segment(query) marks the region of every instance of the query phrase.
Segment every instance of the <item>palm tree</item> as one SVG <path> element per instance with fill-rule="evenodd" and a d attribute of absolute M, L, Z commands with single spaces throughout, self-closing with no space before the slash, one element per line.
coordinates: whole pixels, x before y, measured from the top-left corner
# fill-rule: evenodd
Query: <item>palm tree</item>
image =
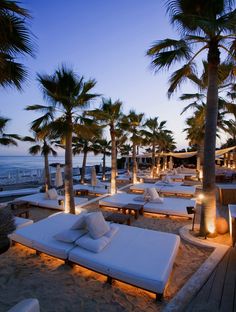
<path fill-rule="evenodd" d="M 170 79 L 169 96 L 173 93 L 180 84 L 193 74 L 196 69 L 195 61 L 201 52 L 207 52 L 207 68 L 208 78 L 207 99 L 205 123 L 204 152 L 203 183 L 204 198 L 202 208 L 200 230 L 200 235 L 206 235 L 215 232 L 216 208 L 215 183 L 215 160 L 216 132 L 218 108 L 218 69 L 220 62 L 220 50 L 223 50 L 227 58 L 234 58 L 235 54 L 235 49 L 236 11 L 231 9 L 234 1 L 228 0 L 212 0 L 207 1 L 195 0 L 191 1 L 187 0 L 166 0 L 167 11 L 170 15 L 171 23 L 175 25 L 180 32 L 180 40 L 166 39 L 157 42 L 148 50 L 147 54 L 152 57 L 152 64 L 156 70 L 167 68 L 177 62 L 185 62 L 184 65 L 173 73 Z M 200 44 L 199 50 L 193 50 Z"/>
<path fill-rule="evenodd" d="M 97 139 L 95 142 L 94 147 L 94 151 L 95 149 L 98 153 L 102 154 L 102 180 L 105 181 L 106 179 L 105 173 L 106 169 L 106 156 L 110 156 L 111 154 L 111 141 L 109 141 L 105 139 Z"/>
<path fill-rule="evenodd" d="M 140 129 L 142 125 L 142 122 L 144 115 L 143 113 L 137 114 L 135 111 L 131 110 L 130 111 L 128 115 L 123 117 L 121 124 L 121 127 L 126 130 L 130 133 L 130 140 L 132 143 L 132 160 L 133 164 L 132 177 L 132 182 L 133 184 L 137 183 L 137 158 L 136 160 L 137 152 L 136 154 L 137 146 L 142 142 L 142 138 Z"/>
<path fill-rule="evenodd" d="M 90 92 L 96 84 L 95 80 L 84 81 L 84 77 L 78 77 L 72 70 L 62 66 L 52 75 L 38 75 L 38 80 L 42 88 L 43 94 L 50 104 L 48 106 L 38 105 L 33 105 L 26 108 L 28 110 L 41 111 L 45 114 L 33 122 L 33 128 L 35 131 L 39 127 L 46 129 L 46 131 L 50 131 L 52 137 L 59 137 L 63 139 L 63 143 L 65 146 L 65 167 L 64 171 L 65 185 L 65 212 L 75 213 L 75 208 L 73 191 L 72 156 L 72 133 L 80 128 L 76 123 L 76 121 L 81 114 L 83 109 L 87 108 L 91 100 L 99 96 L 98 95 Z"/>
<path fill-rule="evenodd" d="M 33 46 L 31 38 L 32 36 L 25 22 L 30 18 L 29 12 L 25 9 L 20 7 L 18 2 L 14 1 L 5 0 L 1 0 L 0 5 L 0 19 L 1 31 L 2 35 L 0 37 L 0 86 L 14 86 L 21 90 L 21 84 L 25 79 L 27 74 L 25 68 L 22 64 L 17 61 L 17 57 L 23 58 L 21 56 L 28 55 L 33 56 Z"/>
<path fill-rule="evenodd" d="M 155 163 L 156 155 L 156 149 L 161 141 L 162 143 L 162 138 L 165 132 L 167 135 L 167 133 L 171 134 L 172 132 L 169 130 L 165 129 L 166 123 L 168 121 L 163 121 L 159 122 L 157 117 L 153 117 L 155 118 L 148 118 L 144 124 L 145 129 L 141 131 L 142 135 L 143 137 L 144 135 L 144 143 L 145 145 L 149 145 L 151 146 L 152 160 L 152 166 L 151 170 L 152 178 L 154 175 L 154 170 L 156 166 L 156 161 Z"/>
<path fill-rule="evenodd" d="M 96 109 L 88 113 L 93 116 L 105 126 L 108 126 L 110 134 L 112 147 L 111 148 L 111 194 L 115 194 L 116 192 L 116 184 L 117 158 L 116 143 L 116 139 L 119 121 L 122 115 L 121 109 L 122 107 L 122 102 L 118 100 L 114 102 L 112 102 L 111 97 L 107 99 L 103 98 L 102 103 L 100 109 Z"/>
<path fill-rule="evenodd" d="M 6 146 L 13 145 L 17 146 L 17 141 L 15 140 L 21 140 L 21 137 L 19 135 L 15 134 L 9 134 L 5 133 L 5 128 L 6 130 L 7 125 L 10 120 L 9 118 L 5 118 L 1 116 L 0 117 L 0 145 L 2 145 Z"/>
<path fill-rule="evenodd" d="M 50 169 L 49 168 L 49 155 L 57 156 L 57 152 L 55 151 L 53 147 L 53 143 L 48 137 L 48 135 L 44 134 L 40 136 L 40 134 L 39 136 L 40 130 L 36 132 L 34 131 L 34 135 L 33 137 L 27 136 L 24 137 L 23 140 L 24 141 L 32 143 L 33 144 L 35 144 L 29 148 L 29 152 L 31 155 L 35 155 L 40 154 L 44 157 L 44 161 L 45 181 L 45 191 L 49 191 L 47 190 L 51 188 Z"/>

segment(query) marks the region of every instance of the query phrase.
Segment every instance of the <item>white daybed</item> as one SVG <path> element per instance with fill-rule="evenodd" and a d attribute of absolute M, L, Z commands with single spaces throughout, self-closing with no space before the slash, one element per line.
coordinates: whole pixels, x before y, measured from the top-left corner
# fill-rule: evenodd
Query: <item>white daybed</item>
<path fill-rule="evenodd" d="M 24 201 L 28 202 L 30 205 L 37 206 L 45 208 L 60 210 L 64 210 L 64 203 L 63 205 L 64 197 L 59 195 L 57 199 L 52 199 L 46 198 L 45 193 L 38 193 L 36 194 L 25 196 L 15 199 L 17 201 L 21 200 Z M 81 198 L 75 197 L 74 200 L 75 200 L 75 204 L 76 212 L 78 213 L 82 211 L 81 205 L 85 204 L 88 200 L 87 198 Z M 60 206 L 58 200 L 60 199 L 62 200 L 62 204 L 61 202 Z"/>
<path fill-rule="evenodd" d="M 39 193 L 40 189 L 41 188 L 26 188 L 24 189 L 11 190 L 1 191 L 0 194 L 0 198 L 16 196 L 21 196 L 33 194 Z"/>
<path fill-rule="evenodd" d="M 169 184 L 167 184 L 163 182 L 159 182 L 155 183 L 138 183 L 131 186 L 130 189 L 133 192 L 143 193 L 146 188 L 156 188 L 157 191 L 162 194 L 169 194 L 178 196 L 182 195 L 183 196 L 194 196 L 194 195 L 196 191 L 196 186 L 187 186 L 180 182 L 173 182 Z"/>
<path fill-rule="evenodd" d="M 11 238 L 15 241 L 37 250 L 62 259 L 66 259 L 72 262 L 108 276 L 109 282 L 113 278 L 153 292 L 158 295 L 162 295 L 171 272 L 178 250 L 180 242 L 179 236 L 172 234 L 122 225 L 116 225 L 118 230 L 109 243 L 102 251 L 95 253 L 71 243 L 64 243 L 56 240 L 54 237 L 58 232 L 70 228 L 78 216 L 63 213 L 59 213 L 26 227 L 18 230 L 13 233 Z"/>
<path fill-rule="evenodd" d="M 123 193 L 119 193 L 121 194 L 116 194 L 99 200 L 99 205 L 102 209 L 102 207 L 117 208 L 121 208 L 125 205 L 129 203 L 136 204 L 143 204 L 144 212 L 161 214 L 177 216 L 181 216 L 190 218 L 193 215 L 188 215 L 186 207 L 190 206 L 195 207 L 196 205 L 196 200 L 192 199 L 188 199 L 168 197 L 163 198 L 163 203 L 157 203 L 141 201 L 134 200 L 138 197 L 138 195 Z"/>
<path fill-rule="evenodd" d="M 101 181 L 101 184 L 94 186 L 93 186 L 90 184 L 75 184 L 73 187 L 73 189 L 75 192 L 79 190 L 88 190 L 89 193 L 94 194 L 105 194 L 109 193 L 109 186 L 107 182 L 107 184 L 103 184 Z"/>
<path fill-rule="evenodd" d="M 20 217 L 16 217 L 15 215 L 14 220 L 14 221 L 16 228 L 17 229 L 33 224 L 33 220 Z"/>

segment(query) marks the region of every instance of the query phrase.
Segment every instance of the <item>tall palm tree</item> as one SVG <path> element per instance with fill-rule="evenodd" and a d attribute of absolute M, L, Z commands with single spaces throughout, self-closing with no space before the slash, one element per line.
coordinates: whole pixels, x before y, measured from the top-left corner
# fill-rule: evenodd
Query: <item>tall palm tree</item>
<path fill-rule="evenodd" d="M 15 1 L 5 0 L 0 0 L 0 23 L 1 27 L 0 46 L 0 86 L 14 86 L 21 90 L 21 83 L 25 80 L 26 76 L 26 70 L 24 66 L 16 60 L 18 58 L 22 58 L 22 56 L 27 55 L 33 56 L 33 49 L 32 36 L 30 31 L 28 28 L 26 23 L 30 16 L 29 12 L 25 9 L 19 6 L 19 3 Z"/>
<path fill-rule="evenodd" d="M 9 134 L 5 133 L 5 128 L 6 130 L 7 125 L 10 120 L 9 118 L 5 118 L 1 116 L 0 117 L 0 145 L 8 146 L 13 145 L 17 146 L 17 141 L 15 140 L 21 140 L 21 137 L 19 135 L 15 134 Z"/>
<path fill-rule="evenodd" d="M 235 42 L 236 20 L 236 10 L 231 8 L 235 1 L 229 0 L 210 0 L 206 1 L 196 0 L 168 0 L 166 3 L 167 11 L 170 15 L 171 23 L 175 25 L 180 32 L 180 40 L 170 39 L 165 39 L 154 43 L 147 53 L 152 59 L 152 64 L 156 70 L 167 68 L 177 62 L 184 62 L 184 65 L 173 73 L 170 79 L 169 96 L 175 91 L 177 87 L 196 71 L 196 58 L 203 52 L 207 52 L 207 69 L 208 77 L 207 100 L 205 124 L 204 153 L 203 180 L 203 187 L 204 197 L 201 215 L 200 234 L 204 235 L 215 232 L 216 208 L 215 183 L 215 160 L 216 132 L 218 108 L 218 68 L 221 61 L 220 56 L 220 49 L 225 52 L 221 55 L 226 55 L 226 58 L 234 58 L 236 50 Z M 200 45 L 200 49 L 194 50 L 198 45 Z"/>
<path fill-rule="evenodd" d="M 45 97 L 50 103 L 48 106 L 38 105 L 33 105 L 26 108 L 28 110 L 40 111 L 45 114 L 33 122 L 33 129 L 37 130 L 38 127 L 45 128 L 47 132 L 50 130 L 52 137 L 61 137 L 65 146 L 65 167 L 64 171 L 65 185 L 65 212 L 75 213 L 75 207 L 73 191 L 72 154 L 72 135 L 79 127 L 76 123 L 76 121 L 86 107 L 87 108 L 91 100 L 96 98 L 99 94 L 90 93 L 96 84 L 95 80 L 84 81 L 84 77 L 77 76 L 73 70 L 62 66 L 52 75 L 38 75 L 38 79 Z"/>
<path fill-rule="evenodd" d="M 109 141 L 106 139 L 97 139 L 95 142 L 94 147 L 94 151 L 95 149 L 98 153 L 102 154 L 102 180 L 105 181 L 106 179 L 105 173 L 106 169 L 106 156 L 110 156 L 111 154 L 111 141 Z"/>
<path fill-rule="evenodd" d="M 161 141 L 164 134 L 165 133 L 173 134 L 170 130 L 166 129 L 165 130 L 166 122 L 168 121 L 163 121 L 159 122 L 157 117 L 155 117 L 147 119 L 143 126 L 145 127 L 141 132 L 144 137 L 144 144 L 147 145 L 151 146 L 152 160 L 152 166 L 151 170 L 152 178 L 154 175 L 154 169 L 156 165 L 156 150 L 158 146 L 162 141 Z"/>
<path fill-rule="evenodd" d="M 107 99 L 103 98 L 102 103 L 100 109 L 96 109 L 88 113 L 93 116 L 105 126 L 108 126 L 110 134 L 112 147 L 111 148 L 111 194 L 115 194 L 116 192 L 116 184 L 117 158 L 116 143 L 116 139 L 119 121 L 122 115 L 122 102 L 118 100 L 114 102 L 112 102 L 111 97 Z"/>
<path fill-rule="evenodd" d="M 48 135 L 44 134 L 40 136 L 39 134 L 41 130 L 37 131 L 37 132 L 33 131 L 34 133 L 33 137 L 27 136 L 23 137 L 23 141 L 33 143 L 31 144 L 35 144 L 29 148 L 29 153 L 32 155 L 36 155 L 40 154 L 44 157 L 44 161 L 45 181 L 45 191 L 49 191 L 47 190 L 51 188 L 51 182 L 49 164 L 49 155 L 57 156 L 57 152 L 54 150 L 53 143 L 48 137 Z"/>
<path fill-rule="evenodd" d="M 143 119 L 144 115 L 143 113 L 137 114 L 135 111 L 131 110 L 127 116 L 124 116 L 121 122 L 121 127 L 126 130 L 130 133 L 130 140 L 132 143 L 132 160 L 133 164 L 132 171 L 132 182 L 133 184 L 137 183 L 137 161 L 136 157 L 137 155 L 136 150 L 137 152 L 137 146 L 142 142 L 141 129 Z"/>

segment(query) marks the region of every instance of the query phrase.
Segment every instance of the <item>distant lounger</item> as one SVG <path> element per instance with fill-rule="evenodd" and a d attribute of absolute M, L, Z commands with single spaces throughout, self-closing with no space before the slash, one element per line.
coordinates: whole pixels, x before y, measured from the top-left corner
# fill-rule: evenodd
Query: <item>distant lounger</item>
<path fill-rule="evenodd" d="M 93 186 L 90 184 L 75 184 L 73 187 L 74 192 L 80 192 L 82 190 L 87 190 L 89 194 L 90 193 L 96 195 L 100 195 L 109 193 L 109 185 L 107 184 L 101 184 L 94 186 Z"/>
<path fill-rule="evenodd" d="M 69 214 L 59 213 L 21 229 L 15 231 L 11 236 L 13 240 L 36 250 L 67 261 L 77 264 L 107 276 L 110 283 L 113 278 L 155 293 L 160 298 L 163 293 L 171 272 L 178 250 L 180 242 L 179 236 L 172 234 L 150 230 L 124 225 L 115 225 L 117 228 L 117 232 L 112 238 L 107 246 L 99 252 L 93 252 L 72 243 L 65 243 L 55 239 L 54 235 L 61 231 L 68 229 L 75 223 L 77 216 Z"/>
<path fill-rule="evenodd" d="M 190 206 L 195 207 L 196 205 L 196 200 L 190 199 L 176 198 L 170 197 L 166 197 L 163 199 L 163 203 L 148 202 L 137 200 L 138 195 L 124 193 L 116 194 L 99 200 L 99 207 L 117 208 L 121 208 L 129 203 L 134 204 L 143 204 L 143 208 L 144 212 L 162 214 L 170 216 L 177 216 L 186 217 L 190 218 L 192 216 L 187 213 L 186 207 Z"/>
<path fill-rule="evenodd" d="M 186 186 L 182 184 L 184 183 L 179 182 L 175 182 L 168 184 L 166 184 L 162 182 L 158 182 L 156 183 L 139 183 L 135 184 L 130 187 L 130 191 L 138 193 L 143 193 L 145 189 L 150 188 L 156 188 L 157 191 L 161 194 L 168 195 L 185 196 L 189 196 L 191 197 L 195 195 L 196 190 L 196 186 Z"/>
<path fill-rule="evenodd" d="M 59 210 L 64 210 L 64 197 L 59 195 L 57 199 L 49 199 L 45 197 L 45 193 L 38 193 L 33 195 L 25 196 L 16 199 L 17 201 L 21 200 L 29 203 L 30 205 L 45 208 Z M 84 210 L 84 209 L 80 206 L 84 204 L 89 200 L 86 198 L 81 198 L 75 197 L 74 200 L 75 200 L 75 204 L 76 212 L 79 213 Z"/>
<path fill-rule="evenodd" d="M 28 195 L 32 194 L 39 193 L 40 189 L 41 188 L 24 188 L 26 189 L 9 190 L 4 191 L 0 191 L 0 198 L 6 197 L 21 196 Z"/>

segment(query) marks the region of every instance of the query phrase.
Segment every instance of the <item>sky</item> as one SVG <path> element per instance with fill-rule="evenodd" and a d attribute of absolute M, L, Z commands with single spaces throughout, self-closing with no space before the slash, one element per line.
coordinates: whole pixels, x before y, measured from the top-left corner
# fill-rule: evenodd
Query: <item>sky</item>
<path fill-rule="evenodd" d="M 27 82 L 23 84 L 23 91 L 20 92 L 12 88 L 0 89 L 0 115 L 11 119 L 8 127 L 5 132 L 10 133 L 16 133 L 20 135 L 29 135 L 30 123 L 40 115 L 24 110 L 27 105 L 38 104 L 46 104 L 36 78 L 37 73 L 53 74 L 56 69 L 62 64 L 72 67 L 79 75 L 83 75 L 85 79 L 94 78 L 97 82 L 95 91 L 105 97 L 111 97 L 113 101 L 120 99 L 123 103 L 123 107 L 125 114 L 132 108 L 138 113 L 144 113 L 147 118 L 158 116 L 160 121 L 167 120 L 167 128 L 173 131 L 175 140 L 177 144 L 177 150 L 188 147 L 183 131 L 188 114 L 180 115 L 183 108 L 187 103 L 183 103 L 178 99 L 182 92 L 188 92 L 188 86 L 184 87 L 169 100 L 167 97 L 168 81 L 171 72 L 161 72 L 155 75 L 150 66 L 150 60 L 146 55 L 146 51 L 154 41 L 168 38 L 176 38 L 177 34 L 172 28 L 165 13 L 164 1 L 160 0 L 60 0 L 21 0 L 21 6 L 29 10 L 32 16 L 29 27 L 34 35 L 37 48 L 35 58 L 19 58 L 29 72 Z M 27 155 L 29 144 L 20 142 L 17 147 L 0 147 L 0 155 Z M 101 101 L 97 100 L 91 108 L 98 107 Z"/>

